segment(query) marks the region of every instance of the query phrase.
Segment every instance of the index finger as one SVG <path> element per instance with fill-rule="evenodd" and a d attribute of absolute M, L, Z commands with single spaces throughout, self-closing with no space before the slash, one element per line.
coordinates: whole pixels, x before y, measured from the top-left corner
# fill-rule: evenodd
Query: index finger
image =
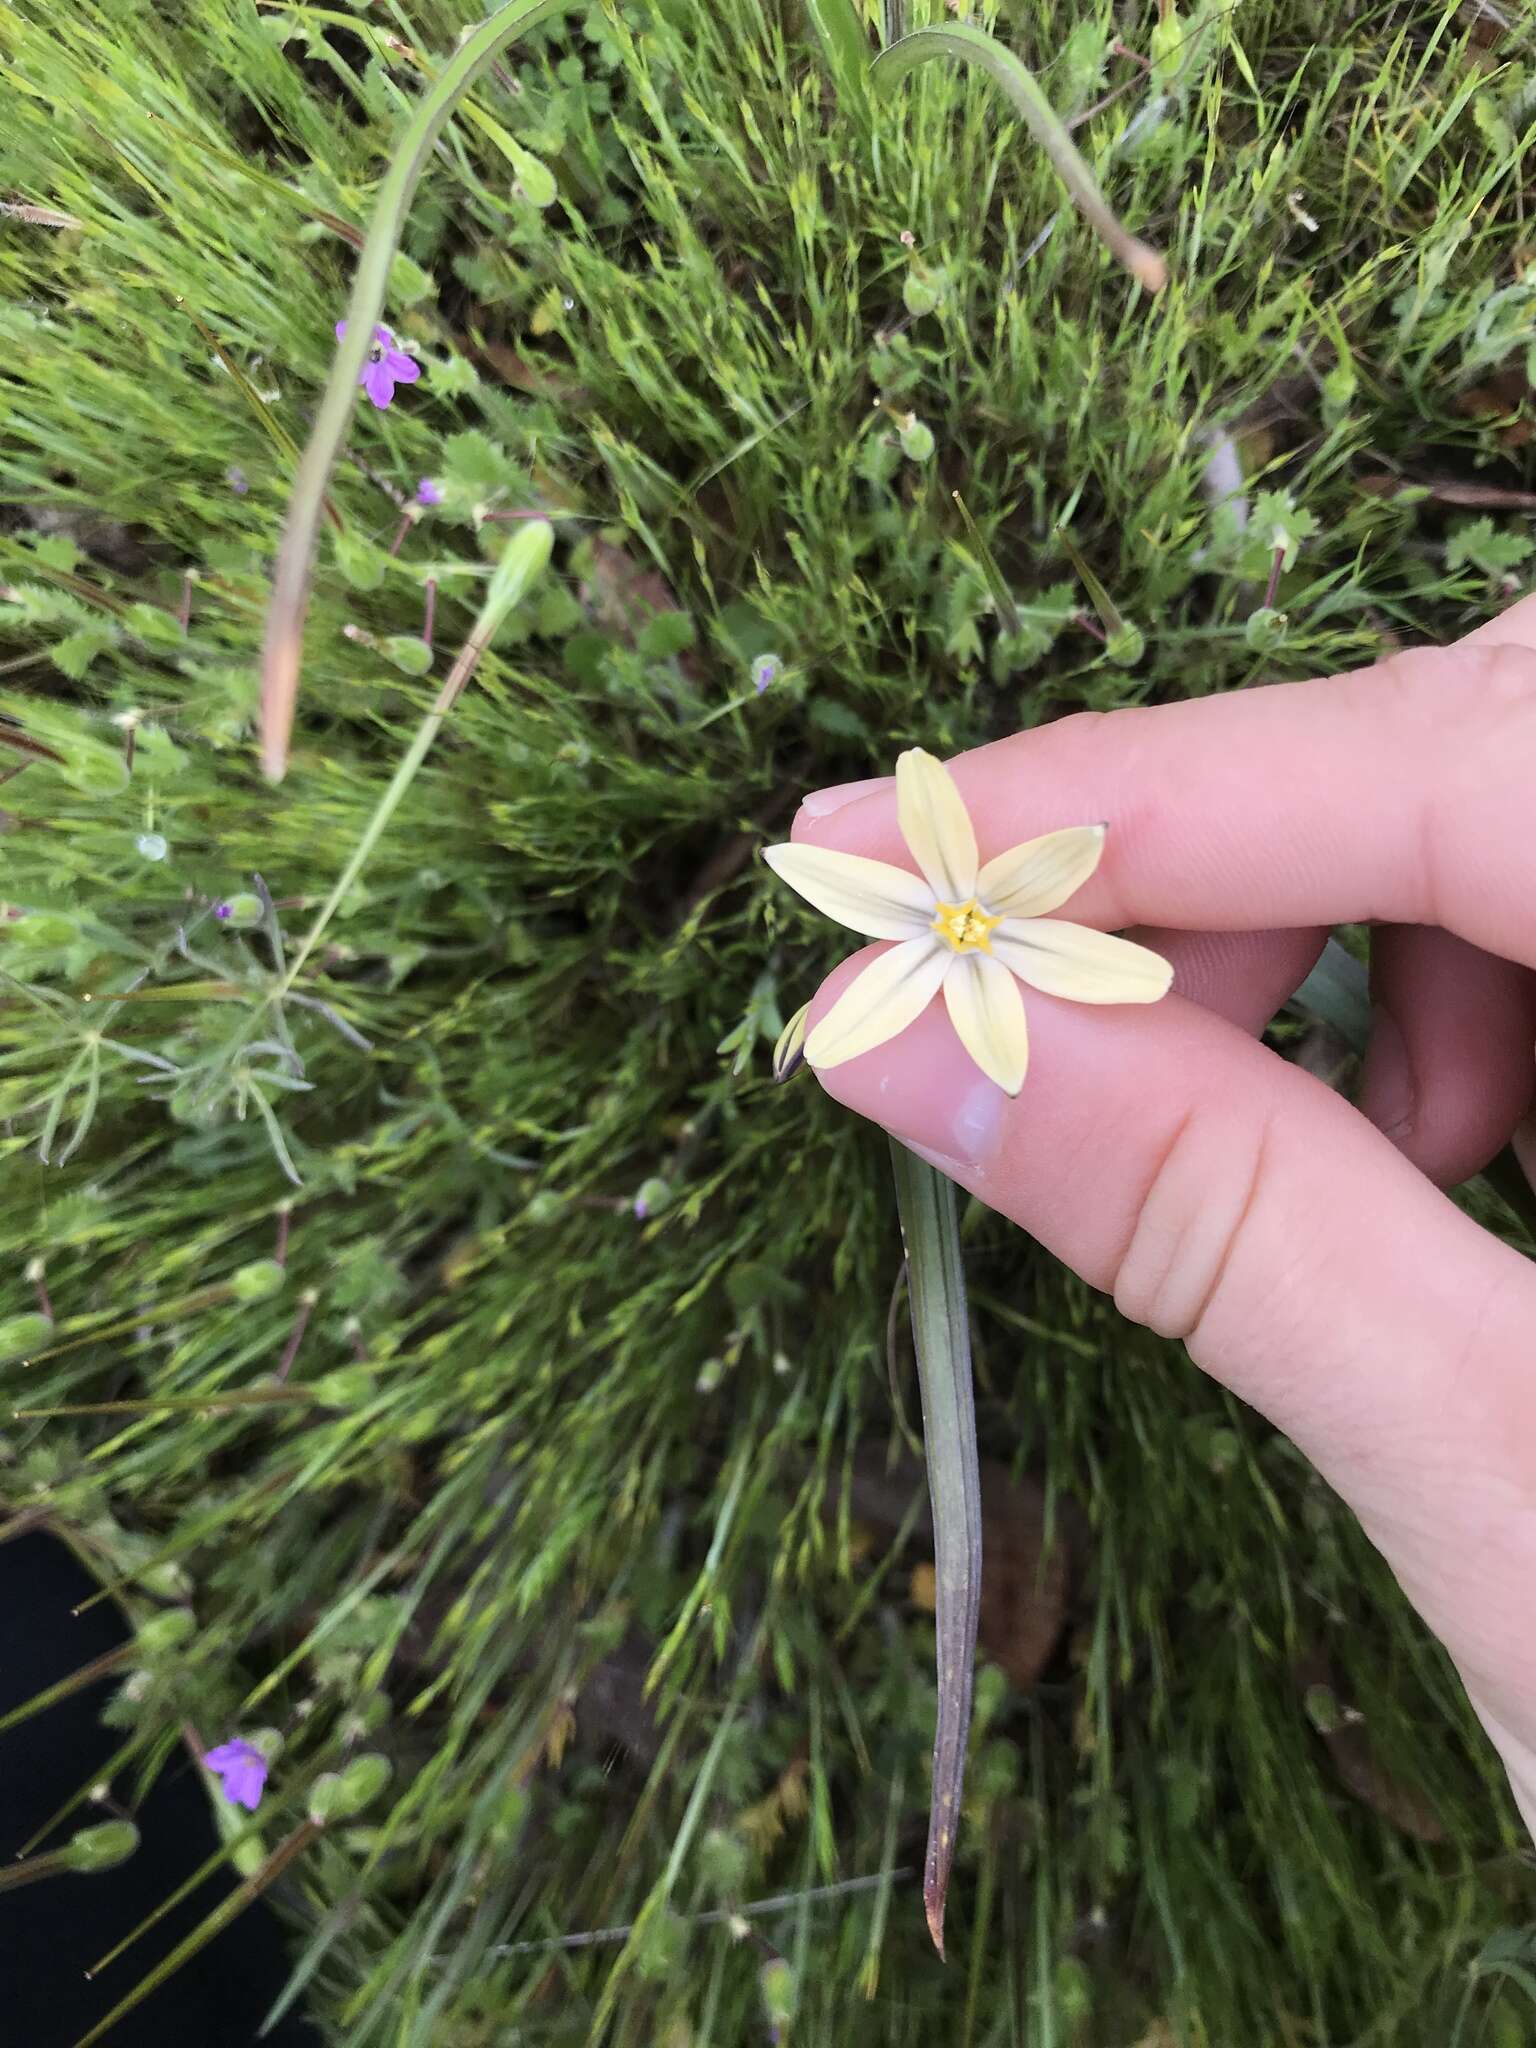
<path fill-rule="evenodd" d="M 1536 967 L 1536 598 L 1532 596 L 1453 648 L 1397 655 L 1370 670 L 1160 706 L 1070 717 L 961 755 L 949 764 L 975 825 L 983 860 L 1046 830 L 1103 819 L 1111 825 L 1103 863 L 1069 906 L 1072 920 L 1111 929 L 1144 923 L 1198 930 L 1262 930 L 1363 921 L 1440 925 L 1488 951 Z M 894 789 L 880 788 L 825 817 L 803 806 L 794 838 L 910 866 L 896 823 Z"/>

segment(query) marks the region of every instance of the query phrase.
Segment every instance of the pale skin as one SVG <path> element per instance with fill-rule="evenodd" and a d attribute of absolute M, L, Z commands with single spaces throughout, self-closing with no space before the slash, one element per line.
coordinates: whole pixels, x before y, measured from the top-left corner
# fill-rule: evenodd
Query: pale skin
<path fill-rule="evenodd" d="M 1110 823 L 1103 861 L 1064 914 L 1149 944 L 1175 964 L 1174 993 L 1147 1007 L 1094 1008 L 1028 992 L 1029 1076 L 1013 1100 L 968 1061 L 939 1000 L 892 1041 L 820 1073 L 828 1093 L 924 1153 L 1155 1331 L 1184 1340 L 1197 1363 L 1287 1432 L 1351 1507 L 1451 1656 L 1506 1767 L 1528 1827 L 1536 1823 L 1536 1265 L 1476 1226 L 1441 1191 L 1480 1169 L 1512 1137 L 1530 1173 L 1536 1154 L 1536 596 L 1451 648 L 1408 653 L 1354 674 L 1154 708 L 1072 717 L 951 761 L 985 859 L 1031 836 L 1092 819 Z M 1332 924 L 1372 921 L 1375 1025 L 1358 1108 L 1260 1043 L 1259 1032 L 1309 970 Z M 889 780 L 815 793 L 801 808 L 792 838 L 909 867 Z M 861 965 L 885 949 L 871 946 L 837 968 L 811 1006 L 812 1027 Z"/>

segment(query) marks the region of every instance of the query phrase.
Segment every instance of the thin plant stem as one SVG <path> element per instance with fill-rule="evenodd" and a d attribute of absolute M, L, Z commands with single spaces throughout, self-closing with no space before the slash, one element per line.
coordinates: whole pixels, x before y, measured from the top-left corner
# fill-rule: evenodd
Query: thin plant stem
<path fill-rule="evenodd" d="M 327 483 L 343 444 L 375 325 L 383 311 L 390 270 L 414 190 L 442 125 L 475 80 L 517 35 L 567 8 L 572 0 L 510 0 L 467 37 L 425 93 L 394 154 L 356 270 L 346 325 L 295 481 L 273 578 L 262 660 L 262 766 L 269 779 L 280 780 L 286 771 L 289 741 L 298 692 L 304 618 L 307 609 L 314 549 Z"/>
<path fill-rule="evenodd" d="M 475 672 L 509 610 L 548 561 L 552 530 L 545 525 L 526 528 L 511 544 L 493 578 L 492 587 L 474 627 L 377 805 L 340 876 L 323 904 L 269 1000 L 280 1003 L 291 989 L 342 901 L 354 885 L 410 787 L 456 701 Z"/>

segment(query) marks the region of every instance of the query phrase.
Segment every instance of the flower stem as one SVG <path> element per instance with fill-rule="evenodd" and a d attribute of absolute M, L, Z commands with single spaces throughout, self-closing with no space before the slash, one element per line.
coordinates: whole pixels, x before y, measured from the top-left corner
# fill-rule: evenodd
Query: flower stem
<path fill-rule="evenodd" d="M 476 624 L 368 822 L 348 862 L 298 948 L 270 1001 L 280 1001 L 290 991 L 336 910 L 355 883 L 416 776 L 444 722 L 508 614 L 548 563 L 554 531 L 545 521 L 524 528 L 509 545 L 493 572 L 491 585 Z"/>
<path fill-rule="evenodd" d="M 271 1853 L 255 1874 L 228 1894 L 146 1977 L 76 2044 L 76 2048 L 92 2048 L 128 2013 L 228 1925 L 269 1886 L 321 1831 L 319 1824 L 307 1819 Z"/>
<path fill-rule="evenodd" d="M 347 311 L 347 331 L 332 362 L 330 377 L 296 476 L 274 572 L 262 658 L 261 746 L 263 771 L 275 782 L 284 775 L 299 682 L 304 618 L 308 602 L 314 548 L 325 491 L 354 409 L 359 380 L 375 325 L 383 310 L 390 270 L 414 190 L 441 127 L 474 80 L 518 34 L 568 7 L 572 0 L 509 0 L 466 38 L 423 95 L 382 184 L 374 217 L 360 256 Z"/>
<path fill-rule="evenodd" d="M 912 1327 L 921 1393 L 935 1551 L 935 1615 L 938 1673 L 937 1714 L 928 1841 L 924 1872 L 924 1905 L 929 1931 L 940 1957 L 944 1955 L 944 1913 L 961 1805 L 971 1709 L 981 1581 L 982 1541 L 979 1473 L 966 1296 L 954 1185 L 893 1140 L 891 1150 L 901 1227 L 906 1251 Z"/>
<path fill-rule="evenodd" d="M 1090 169 L 1034 75 L 1013 52 L 980 29 L 959 22 L 951 26 L 919 28 L 884 50 L 871 65 L 870 79 L 878 91 L 923 61 L 941 57 L 974 65 L 986 72 L 1007 96 L 1037 146 L 1047 158 L 1078 211 L 1115 256 L 1143 288 L 1156 294 L 1167 282 L 1167 265 L 1159 252 L 1126 231 L 1105 202 Z"/>

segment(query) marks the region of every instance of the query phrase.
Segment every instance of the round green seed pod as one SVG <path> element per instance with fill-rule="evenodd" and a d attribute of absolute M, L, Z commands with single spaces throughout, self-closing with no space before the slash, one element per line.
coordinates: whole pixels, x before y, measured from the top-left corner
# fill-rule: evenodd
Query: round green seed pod
<path fill-rule="evenodd" d="M 237 1269 L 230 1283 L 233 1293 L 239 1301 L 254 1302 L 270 1298 L 282 1290 L 286 1277 L 285 1270 L 276 1260 L 268 1258 L 251 1262 Z"/>
<path fill-rule="evenodd" d="M 54 1323 L 50 1317 L 38 1311 L 32 1311 L 0 1320 L 0 1362 L 7 1362 L 28 1356 L 31 1352 L 46 1347 L 53 1333 Z"/>

